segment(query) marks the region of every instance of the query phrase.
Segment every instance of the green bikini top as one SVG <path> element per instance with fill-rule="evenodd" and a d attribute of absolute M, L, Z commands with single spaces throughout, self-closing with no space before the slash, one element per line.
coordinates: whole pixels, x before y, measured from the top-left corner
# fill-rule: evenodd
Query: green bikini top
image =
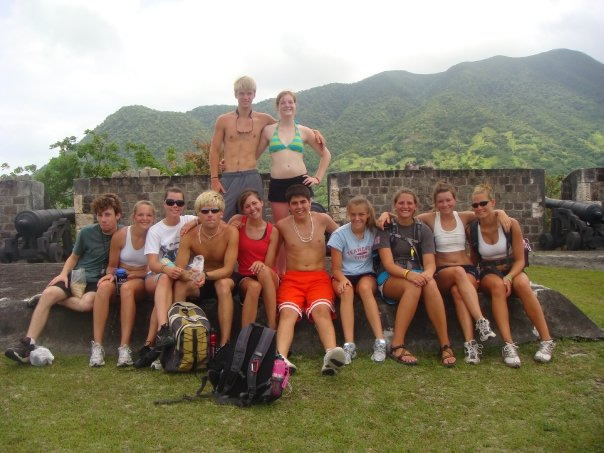
<path fill-rule="evenodd" d="M 278 133 L 279 131 L 279 125 L 276 127 L 269 144 L 269 152 L 272 153 L 280 151 L 288 148 L 293 151 L 303 153 L 304 151 L 304 144 L 299 131 L 297 124 L 294 124 L 295 128 L 295 134 L 293 140 L 286 146 L 281 140 Z"/>

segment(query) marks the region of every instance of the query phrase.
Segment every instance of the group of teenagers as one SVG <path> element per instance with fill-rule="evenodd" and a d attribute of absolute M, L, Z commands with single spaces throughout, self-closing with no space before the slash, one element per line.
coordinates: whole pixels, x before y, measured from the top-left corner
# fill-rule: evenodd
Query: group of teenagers
<path fill-rule="evenodd" d="M 364 197 L 350 198 L 347 208 L 349 222 L 340 227 L 328 214 L 311 211 L 312 187 L 322 182 L 331 157 L 321 134 L 295 122 L 296 96 L 290 90 L 279 93 L 276 100 L 279 122 L 269 115 L 251 110 L 257 86 L 247 75 L 235 81 L 234 92 L 239 106 L 217 119 L 210 150 L 210 190 L 201 193 L 194 202 L 195 216 L 183 215 L 185 205 L 184 192 L 176 187 L 167 187 L 163 201 L 164 218 L 155 224 L 155 205 L 143 199 L 133 206 L 131 225 L 120 229 L 122 206 L 117 194 L 102 194 L 91 203 L 98 222 L 82 228 L 60 274 L 51 280 L 37 301 L 26 336 L 4 355 L 21 363 L 27 362 L 47 321 L 52 305 L 59 304 L 78 311 L 93 311 L 93 338 L 89 366 L 104 366 L 103 338 L 111 301 L 120 300 L 121 334 L 117 365 L 160 368 L 159 352 L 174 343 L 168 324 L 168 310 L 175 301 L 193 300 L 201 303 L 216 298 L 220 348 L 231 340 L 235 293 L 240 296 L 243 326 L 255 321 L 260 297 L 264 304 L 267 325 L 276 329 L 277 349 L 293 372 L 297 368 L 288 358 L 296 324 L 305 316 L 314 324 L 325 351 L 321 372 L 331 376 L 357 356 L 354 335 L 354 300 L 357 293 L 375 337 L 372 360 L 381 363 L 389 356 L 400 364 L 417 365 L 417 359 L 405 344 L 406 335 L 421 299 L 439 340 L 442 365 L 452 367 L 457 362 L 449 341 L 443 294 L 450 294 L 463 332 L 466 363 L 479 364 L 483 346 L 475 339 L 475 329 L 481 342 L 495 336 L 479 305 L 478 288 L 491 297 L 493 315 L 504 344 L 502 354 L 505 365 L 518 368 L 521 362 L 510 331 L 507 298 L 515 292 L 539 334 L 539 346 L 534 358 L 540 362 L 550 362 L 554 347 L 542 309 L 525 273 L 522 231 L 518 222 L 495 208 L 495 198 L 489 185 L 477 186 L 472 195 L 472 211 L 455 212 L 456 194 L 453 186 L 438 182 L 433 193 L 434 211 L 417 215 L 419 201 L 411 189 L 401 189 L 393 197 L 392 212 L 376 217 L 371 203 Z M 150 296 L 155 300 L 147 337 L 135 361 L 130 346 L 137 302 Z M 263 182 L 255 164 L 267 148 L 272 159 L 268 194 L 274 225 L 264 220 Z M 391 344 L 385 340 L 375 293 L 397 307 Z M 71 292 L 70 272 L 78 267 L 86 270 L 87 286 L 81 298 Z M 308 175 L 303 157 L 305 144 L 310 146 L 321 158 L 315 176 Z M 335 329 L 336 299 L 340 300 L 340 317 L 344 339 L 343 347 L 337 346 Z M 124 268 L 129 275 L 116 296 L 115 269 Z M 198 255 L 204 256 L 204 272 L 192 272 L 188 264 Z M 326 245 L 331 251 L 331 276 L 326 269 Z M 327 245 L 324 233 L 331 234 Z"/>

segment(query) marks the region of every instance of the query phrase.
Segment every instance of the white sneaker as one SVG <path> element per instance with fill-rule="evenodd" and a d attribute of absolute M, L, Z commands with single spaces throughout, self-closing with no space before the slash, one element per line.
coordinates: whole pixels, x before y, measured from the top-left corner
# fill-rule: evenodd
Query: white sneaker
<path fill-rule="evenodd" d="M 347 365 L 351 363 L 352 359 L 356 358 L 357 355 L 355 343 L 351 342 L 347 342 L 343 344 L 343 349 L 345 353 L 345 365 Z"/>
<path fill-rule="evenodd" d="M 323 366 L 321 371 L 322 375 L 335 375 L 340 368 L 345 365 L 346 354 L 344 350 L 340 347 L 335 347 L 327 351 L 324 357 L 324 361 Z"/>
<path fill-rule="evenodd" d="M 553 339 L 541 341 L 538 351 L 534 354 L 534 360 L 543 363 L 547 363 L 551 361 L 552 357 L 553 349 L 555 348 L 556 344 Z"/>
<path fill-rule="evenodd" d="M 372 361 L 381 363 L 385 361 L 386 357 L 386 353 L 387 343 L 385 339 L 376 339 L 374 343 L 373 352 L 371 359 Z"/>
<path fill-rule="evenodd" d="M 297 371 L 297 367 L 291 362 L 287 359 L 289 358 L 284 358 L 284 361 L 287 366 L 288 366 L 289 370 L 289 374 L 292 375 Z"/>
<path fill-rule="evenodd" d="M 519 357 L 517 353 L 517 345 L 513 343 L 508 343 L 506 342 L 502 350 L 502 354 L 504 362 L 508 366 L 514 368 L 518 368 L 522 365 Z"/>
<path fill-rule="evenodd" d="M 105 365 L 104 356 L 104 349 L 102 345 L 93 341 L 91 343 L 91 356 L 89 362 L 89 367 L 99 367 Z"/>
<path fill-rule="evenodd" d="M 150 368 L 153 370 L 162 371 L 163 369 L 163 367 L 159 358 L 157 359 L 151 363 Z"/>
<path fill-rule="evenodd" d="M 491 338 L 497 337 L 490 327 L 490 322 L 486 318 L 482 318 L 477 320 L 475 324 L 475 328 L 479 333 L 481 342 L 484 342 Z"/>
<path fill-rule="evenodd" d="M 470 340 L 472 341 L 464 342 L 464 349 L 465 355 L 464 362 L 471 364 L 476 364 L 480 363 L 480 356 L 482 353 L 482 348 L 484 347 L 475 340 Z"/>
<path fill-rule="evenodd" d="M 132 352 L 128 345 L 124 345 L 119 347 L 118 348 L 118 356 L 117 367 L 123 367 L 132 366 L 133 364 L 132 355 L 131 357 Z"/>

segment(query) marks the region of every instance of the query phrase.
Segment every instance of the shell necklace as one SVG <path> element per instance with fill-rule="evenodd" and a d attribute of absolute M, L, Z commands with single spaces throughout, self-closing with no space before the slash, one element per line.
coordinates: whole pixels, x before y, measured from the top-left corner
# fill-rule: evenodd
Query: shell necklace
<path fill-rule="evenodd" d="M 311 223 L 311 227 L 310 236 L 308 237 L 302 237 L 298 229 L 295 221 L 293 217 L 292 215 L 292 219 L 294 230 L 301 242 L 306 243 L 312 241 L 314 233 L 314 224 L 311 212 L 309 210 L 309 214 Z"/>
<path fill-rule="evenodd" d="M 220 225 L 214 234 L 212 235 L 208 235 L 205 231 L 203 225 L 204 224 L 200 224 L 200 228 L 198 231 L 198 239 L 201 244 L 201 232 L 203 232 L 204 236 L 209 240 L 213 239 L 218 234 L 220 230 Z"/>

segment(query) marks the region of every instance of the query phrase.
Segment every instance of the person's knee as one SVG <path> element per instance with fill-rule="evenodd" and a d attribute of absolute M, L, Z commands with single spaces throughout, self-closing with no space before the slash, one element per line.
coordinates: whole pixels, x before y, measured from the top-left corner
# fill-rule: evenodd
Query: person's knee
<path fill-rule="evenodd" d="M 215 281 L 214 285 L 216 293 L 221 299 L 232 294 L 232 286 L 233 284 L 231 279 L 221 279 L 216 281 Z"/>
<path fill-rule="evenodd" d="M 46 306 L 50 307 L 61 301 L 66 299 L 67 297 L 66 293 L 60 288 L 55 286 L 51 286 L 44 289 L 40 298 L 38 302 L 38 306 Z"/>
<path fill-rule="evenodd" d="M 311 314 L 314 320 L 315 319 L 327 319 L 331 320 L 331 316 L 332 312 L 330 308 L 327 306 L 323 304 L 314 307 Z"/>

